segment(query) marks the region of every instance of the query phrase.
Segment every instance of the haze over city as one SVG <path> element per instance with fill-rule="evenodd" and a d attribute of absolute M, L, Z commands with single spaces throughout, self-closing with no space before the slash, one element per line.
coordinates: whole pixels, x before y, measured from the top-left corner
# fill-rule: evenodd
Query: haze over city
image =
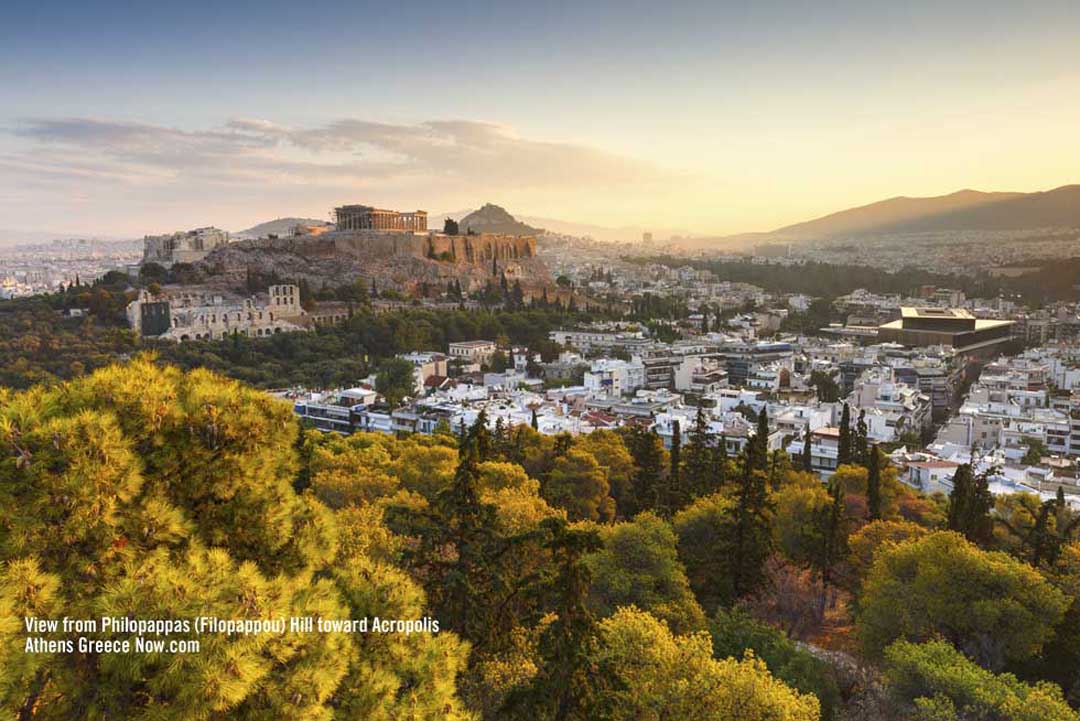
<path fill-rule="evenodd" d="M 606 225 L 668 228 L 697 235 L 765 230 L 896 195 L 929 196 L 965 189 L 1036 192 L 1075 182 L 1080 161 L 1080 65 L 1075 61 L 1080 9 L 1075 2 L 843 3 L 674 3 L 587 2 L 563 5 L 269 3 L 253 7 L 197 2 L 180 5 L 15 1 L 0 12 L 0 229 L 132 237 L 206 224 L 237 230 L 283 214 L 326 219 L 332 206 L 359 197 L 382 206 L 457 212 L 491 200 L 522 214 Z"/>

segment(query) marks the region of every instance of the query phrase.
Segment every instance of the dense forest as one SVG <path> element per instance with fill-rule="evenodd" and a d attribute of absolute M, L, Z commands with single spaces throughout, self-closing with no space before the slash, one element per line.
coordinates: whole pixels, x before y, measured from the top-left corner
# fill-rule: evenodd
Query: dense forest
<path fill-rule="evenodd" d="M 963 721 L 977 719 L 1076 721 L 1080 689 L 1080 523 L 1063 502 L 1026 496 L 991 497 L 984 477 L 960 468 L 953 497 L 926 497 L 897 482 L 895 469 L 857 432 L 842 438 L 846 462 L 825 484 L 802 469 L 808 459 L 767 451 L 760 433 L 737 458 L 709 440 L 702 416 L 669 453 L 654 433 L 632 429 L 545 437 L 526 427 L 441 428 L 434 436 L 324 435 L 299 429 L 288 405 L 205 369 L 186 371 L 143 359 L 104 368 L 74 380 L 0 396 L 0 575 L 0 703 L 8 717 L 27 719 L 504 719 L 637 721 L 641 719 L 859 720 Z M 24 619 L 105 616 L 164 619 L 206 615 L 242 619 L 297 616 L 438 620 L 439 632 L 204 635 L 198 654 L 24 653 Z"/>

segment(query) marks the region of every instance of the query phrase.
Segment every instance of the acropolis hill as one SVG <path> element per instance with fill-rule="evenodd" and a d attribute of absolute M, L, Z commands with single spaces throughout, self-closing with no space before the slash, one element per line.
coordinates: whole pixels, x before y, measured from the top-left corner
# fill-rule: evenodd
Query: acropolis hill
<path fill-rule="evenodd" d="M 486 233 L 463 235 L 452 235 L 426 230 L 426 212 L 400 213 L 361 206 L 344 206 L 338 209 L 335 229 L 313 234 L 300 227 L 293 235 L 239 241 L 216 248 L 196 264 L 208 277 L 233 285 L 243 285 L 250 272 L 298 281 L 305 280 L 315 287 L 334 287 L 359 280 L 375 280 L 379 287 L 392 287 L 410 292 L 423 282 L 442 285 L 457 280 L 465 291 L 479 289 L 494 277 L 498 280 L 504 273 L 509 281 L 519 280 L 524 288 L 550 284 L 550 275 L 544 263 L 536 257 L 536 237 Z"/>

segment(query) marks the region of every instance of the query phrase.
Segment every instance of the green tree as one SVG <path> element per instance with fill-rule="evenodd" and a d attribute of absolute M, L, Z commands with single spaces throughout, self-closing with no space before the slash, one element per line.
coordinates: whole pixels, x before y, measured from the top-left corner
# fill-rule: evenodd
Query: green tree
<path fill-rule="evenodd" d="M 729 609 L 719 608 L 709 623 L 715 659 L 740 658 L 751 655 L 764 661 L 773 676 L 803 694 L 814 694 L 821 704 L 821 719 L 832 719 L 841 705 L 841 694 L 836 673 L 828 663 L 799 647 L 779 629 L 755 619 L 747 610 L 737 606 Z"/>
<path fill-rule="evenodd" d="M 657 510 L 667 518 L 686 502 L 688 495 L 683 489 L 681 481 L 681 429 L 679 421 L 675 420 L 672 424 L 672 434 L 671 447 L 669 453 L 670 460 L 666 498 L 658 505 Z"/>
<path fill-rule="evenodd" d="M 968 540 L 985 546 L 990 542 L 992 533 L 992 522 L 990 515 L 993 508 L 993 498 L 988 487 L 988 478 L 990 471 L 974 476 L 971 464 L 963 464 L 957 468 L 952 479 L 953 488 L 950 494 L 947 519 L 948 529 L 963 534 Z"/>
<path fill-rule="evenodd" d="M 754 469 L 750 456 L 744 453 L 742 473 L 734 492 L 735 507 L 728 548 L 732 563 L 732 594 L 738 598 L 756 589 L 763 580 L 763 566 L 771 551 L 770 504 L 766 487 L 766 477 L 764 473 Z"/>
<path fill-rule="evenodd" d="M 679 636 L 672 633 L 663 622 L 638 609 L 625 608 L 599 623 L 597 647 L 592 656 L 597 676 L 609 681 L 598 694 L 592 718 L 618 721 L 704 719 L 738 719 L 742 721 L 817 721 L 820 717 L 820 704 L 813 695 L 799 693 L 771 675 L 763 662 L 756 658 L 716 660 L 708 633 Z"/>
<path fill-rule="evenodd" d="M 865 408 L 860 410 L 852 441 L 853 448 L 852 449 L 853 461 L 861 465 L 867 465 L 869 461 L 868 428 L 865 418 Z"/>
<path fill-rule="evenodd" d="M 634 478 L 636 471 L 634 460 L 620 433 L 606 430 L 598 430 L 578 437 L 575 446 L 591 454 L 606 473 L 611 495 L 615 503 L 616 518 L 621 514 L 620 499 L 632 497 L 634 493 Z"/>
<path fill-rule="evenodd" d="M 719 471 L 716 466 L 714 449 L 708 433 L 708 421 L 703 407 L 699 404 L 693 427 L 689 434 L 689 440 L 682 455 L 681 481 L 680 486 L 686 490 L 687 498 L 673 499 L 673 508 L 681 507 L 692 497 L 700 497 L 708 495 L 717 490 L 722 479 L 718 477 Z"/>
<path fill-rule="evenodd" d="M 839 432 L 837 465 L 848 465 L 852 463 L 852 438 L 850 408 L 846 401 L 843 405 L 840 423 Z"/>
<path fill-rule="evenodd" d="M 834 403 L 840 400 L 840 388 L 834 379 L 828 374 L 824 372 L 815 370 L 811 372 L 810 381 L 810 385 L 815 388 L 819 400 L 824 403 Z"/>
<path fill-rule="evenodd" d="M 757 418 L 757 425 L 756 430 L 750 442 L 752 465 L 756 470 L 767 473 L 769 469 L 769 453 L 768 446 L 769 428 L 767 412 L 767 405 L 763 405 Z"/>
<path fill-rule="evenodd" d="M 325 719 L 344 708 L 353 717 L 391 720 L 420 709 L 439 709 L 445 718 L 468 719 L 454 690 L 467 651 L 454 634 L 372 637 L 336 634 L 201 635 L 198 654 L 24 654 L 25 629 L 7 622 L 13 616 L 91 618 L 126 615 L 136 619 L 188 619 L 200 615 L 253 619 L 298 616 L 419 618 L 425 613 L 422 591 L 400 571 L 341 544 L 335 516 L 309 493 L 298 495 L 292 487 L 298 472 L 295 419 L 287 405 L 209 372 L 161 368 L 144 358 L 47 389 L 0 395 L 0 439 L 9 452 L 0 464 L 0 515 L 6 519 L 0 532 L 0 658 L 0 706 L 11 719 L 148 718 L 167 719 L 258 718 Z M 97 638 L 122 638 L 106 631 Z"/>
<path fill-rule="evenodd" d="M 555 506 L 566 509 L 571 520 L 612 521 L 615 515 L 615 503 L 609 494 L 610 488 L 606 471 L 592 454 L 580 448 L 571 448 L 556 460 L 544 489 L 545 498 Z"/>
<path fill-rule="evenodd" d="M 609 616 L 620 607 L 634 605 L 664 619 L 678 634 L 705 628 L 705 617 L 692 592 L 683 566 L 678 557 L 676 537 L 669 524 L 650 511 L 639 515 L 632 521 L 601 529 L 604 548 L 586 558 L 593 577 L 591 596 L 592 609 L 601 617 Z"/>
<path fill-rule="evenodd" d="M 619 515 L 623 518 L 630 518 L 642 510 L 654 509 L 663 505 L 666 497 L 666 490 L 663 486 L 667 454 L 659 437 L 654 430 L 643 430 L 633 426 L 625 435 L 627 446 L 633 458 L 636 469 L 633 482 L 634 492 L 632 496 L 616 499 L 619 509 Z"/>
<path fill-rule="evenodd" d="M 387 402 L 392 406 L 396 406 L 402 399 L 415 393 L 416 383 L 413 365 L 409 361 L 398 358 L 393 358 L 385 361 L 380 365 L 376 376 L 375 389 L 386 398 Z"/>
<path fill-rule="evenodd" d="M 870 521 L 880 520 L 882 516 L 881 473 L 881 454 L 876 444 L 869 446 L 868 456 L 867 497 L 867 516 Z"/>
<path fill-rule="evenodd" d="M 948 721 L 966 719 L 999 719 L 1013 721 L 1080 721 L 1080 715 L 1066 703 L 1059 688 L 1050 683 L 1041 683 L 1031 686 L 1021 682 L 1011 674 L 996 675 L 974 663 L 947 642 L 939 640 L 918 644 L 900 640 L 885 648 L 885 675 L 894 696 L 912 712 L 914 718 Z"/>
<path fill-rule="evenodd" d="M 545 576 L 533 584 L 531 593 L 543 600 L 553 596 L 555 618 L 542 631 L 537 650 L 538 670 L 532 678 L 510 694 L 502 711 L 511 719 L 550 721 L 587 721 L 596 702 L 595 691 L 598 681 L 593 671 L 591 656 L 594 650 L 596 623 L 588 601 L 592 577 L 585 558 L 600 548 L 601 542 L 594 531 L 568 529 L 564 520 L 552 519 L 544 522 L 543 529 L 546 535 L 544 549 L 554 559 Z"/>
<path fill-rule="evenodd" d="M 735 503 L 733 499 L 719 493 L 696 499 L 688 506 L 677 513 L 673 520 L 673 527 L 678 539 L 678 555 L 685 567 L 691 588 L 706 613 L 713 613 L 718 607 L 731 605 L 735 599 L 731 560 L 728 554 Z"/>
<path fill-rule="evenodd" d="M 1068 605 L 1068 597 L 1048 583 L 1037 571 L 1004 553 L 983 551 L 956 533 L 943 531 L 901 544 L 879 549 L 863 589 L 858 619 L 859 635 L 867 651 L 877 655 L 892 641 L 902 638 L 919 642 L 941 635 L 989 670 L 1000 670 L 1007 661 L 1019 662 L 1039 654 Z"/>
<path fill-rule="evenodd" d="M 1041 463 L 1044 456 L 1048 455 L 1048 451 L 1046 445 L 1042 440 L 1032 437 L 1023 437 L 1021 442 L 1028 448 L 1020 462 L 1029 465 L 1037 465 Z"/>
<path fill-rule="evenodd" d="M 804 440 L 803 451 L 801 457 L 801 467 L 804 472 L 813 473 L 812 454 L 812 433 L 808 425 L 804 434 Z"/>
<path fill-rule="evenodd" d="M 417 538 L 417 544 L 404 554 L 405 561 L 417 577 L 425 580 L 425 586 L 432 608 L 445 625 L 482 649 L 497 645 L 511 621 L 499 614 L 501 601 L 510 593 L 511 578 L 504 566 L 506 540 L 498 535 L 497 507 L 483 500 L 476 439 L 471 434 L 460 452 L 457 469 L 449 486 L 442 490 L 429 508 L 416 510 L 403 505 L 391 508 L 391 526 Z"/>

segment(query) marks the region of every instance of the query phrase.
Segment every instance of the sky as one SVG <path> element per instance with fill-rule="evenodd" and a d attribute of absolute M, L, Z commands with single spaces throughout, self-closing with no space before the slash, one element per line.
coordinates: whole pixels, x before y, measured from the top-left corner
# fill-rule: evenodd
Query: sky
<path fill-rule="evenodd" d="M 938 195 L 961 189 L 1035 191 L 1080 181 L 1080 1 L 1010 1 L 650 2 L 619 0 L 560 2 L 381 2 L 188 2 L 5 0 L 0 6 L 0 229 L 134 237 L 210 224 L 235 231 L 283 215 L 324 218 L 342 202 L 445 213 L 493 202 L 517 214 L 613 226 L 665 228 L 703 236 L 766 230 L 888 197 Z"/>

